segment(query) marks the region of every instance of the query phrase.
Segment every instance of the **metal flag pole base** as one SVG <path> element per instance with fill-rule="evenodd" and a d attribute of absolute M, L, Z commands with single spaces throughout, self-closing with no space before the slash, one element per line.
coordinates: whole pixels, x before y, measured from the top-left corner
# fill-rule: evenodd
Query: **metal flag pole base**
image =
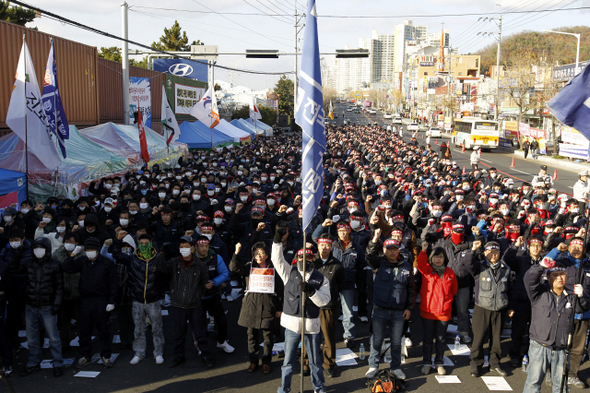
<path fill-rule="evenodd" d="M 15 393 L 15 392 L 7 377 L 5 376 L 4 372 L 1 372 L 0 375 L 0 379 L 3 381 L 7 388 L 9 392 L 10 393 Z"/>
<path fill-rule="evenodd" d="M 305 309 L 306 295 L 304 291 L 301 291 L 301 337 L 300 376 L 300 393 L 304 393 L 304 373 L 305 351 Z M 303 234 L 303 267 L 302 280 L 305 280 L 306 270 L 306 233 L 304 229 Z"/>

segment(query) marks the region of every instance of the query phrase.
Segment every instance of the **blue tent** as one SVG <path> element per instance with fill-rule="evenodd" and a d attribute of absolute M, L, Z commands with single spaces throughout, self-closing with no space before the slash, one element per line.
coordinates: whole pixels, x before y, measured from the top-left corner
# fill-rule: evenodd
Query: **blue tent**
<path fill-rule="evenodd" d="M 191 122 L 185 121 L 179 125 L 181 133 L 178 139 L 178 142 L 184 143 L 191 149 L 209 149 L 212 147 L 211 136 L 213 136 L 213 147 L 220 147 L 233 144 L 233 139 L 214 128 L 212 133 L 211 129 L 201 122 L 199 121 Z"/>
<path fill-rule="evenodd" d="M 253 124 L 249 122 L 245 121 L 241 119 L 235 119 L 230 122 L 230 124 L 242 130 L 247 132 L 252 135 L 252 139 L 254 140 L 257 136 L 256 131 Z"/>
<path fill-rule="evenodd" d="M 2 169 L 0 169 L 0 214 L 4 212 L 2 211 L 12 203 L 18 202 L 18 207 L 27 198 L 26 183 L 26 175 L 25 173 Z"/>

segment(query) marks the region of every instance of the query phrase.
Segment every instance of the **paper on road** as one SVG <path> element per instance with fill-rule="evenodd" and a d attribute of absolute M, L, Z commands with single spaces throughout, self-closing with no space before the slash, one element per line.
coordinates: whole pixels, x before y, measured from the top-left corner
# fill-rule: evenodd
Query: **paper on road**
<path fill-rule="evenodd" d="M 460 379 L 455 375 L 436 375 L 435 377 L 440 384 L 452 384 L 461 383 Z"/>
<path fill-rule="evenodd" d="M 342 349 L 337 349 L 336 352 L 336 357 L 335 361 L 338 366 L 355 366 L 358 364 L 356 360 L 355 359 L 359 357 L 353 351 L 348 348 L 344 348 Z"/>
<path fill-rule="evenodd" d="M 505 379 L 506 378 L 499 376 L 487 377 L 483 376 L 485 377 L 481 377 L 481 378 L 487 386 L 490 391 L 511 391 L 513 390 Z"/>
<path fill-rule="evenodd" d="M 96 378 L 100 373 L 101 372 L 87 371 L 81 371 L 74 375 L 74 377 L 91 378 Z"/>
<path fill-rule="evenodd" d="M 454 344 L 447 344 L 448 348 L 451 350 L 452 354 L 456 356 L 459 355 L 463 355 L 467 356 L 470 355 L 470 350 L 468 346 L 463 344 L 462 343 L 459 347 L 459 350 L 455 350 L 455 348 Z"/>

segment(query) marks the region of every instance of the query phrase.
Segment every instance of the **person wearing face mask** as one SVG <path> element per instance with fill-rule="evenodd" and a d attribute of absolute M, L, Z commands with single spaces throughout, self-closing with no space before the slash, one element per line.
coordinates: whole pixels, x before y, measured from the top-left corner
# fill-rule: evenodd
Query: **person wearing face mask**
<path fill-rule="evenodd" d="M 265 243 L 258 242 L 253 245 L 251 252 L 253 256 L 252 261 L 242 264 L 237 257 L 241 249 L 241 244 L 237 243 L 229 268 L 231 272 L 239 274 L 245 278 L 247 291 L 243 298 L 238 321 L 238 325 L 248 328 L 247 329 L 249 360 L 250 364 L 247 370 L 250 374 L 258 369 L 259 363 L 260 342 L 259 335 L 262 334 L 264 345 L 263 349 L 262 364 L 263 373 L 267 374 L 271 372 L 272 350 L 274 342 L 273 328 L 282 311 L 282 300 L 284 293 L 284 286 L 282 281 L 275 271 L 274 266 L 270 260 Z M 273 277 L 272 288 L 266 288 L 256 285 L 250 286 L 250 276 L 260 274 Z"/>
<path fill-rule="evenodd" d="M 146 344 L 145 323 L 146 317 L 150 318 L 154 349 L 153 354 L 156 364 L 164 364 L 163 352 L 164 344 L 163 324 L 161 312 L 161 301 L 164 297 L 164 278 L 157 268 L 158 262 L 164 260 L 164 254 L 157 252 L 153 245 L 151 236 L 146 234 L 139 236 L 137 248 L 133 247 L 135 243 L 126 230 L 120 230 L 112 244 L 110 249 L 115 260 L 126 267 L 128 273 L 127 280 L 130 296 L 132 300 L 131 313 L 133 319 L 134 333 L 133 346 L 134 356 L 130 362 L 131 365 L 136 365 L 146 357 Z"/>
<path fill-rule="evenodd" d="M 52 247 L 52 254 L 56 252 L 59 248 L 63 246 L 64 236 L 70 229 L 69 223 L 65 219 L 60 219 L 54 223 L 54 231 L 45 233 L 44 229 L 49 224 L 44 220 L 40 221 L 37 229 L 35 232 L 35 239 L 42 237 L 46 237 L 50 240 Z"/>
<path fill-rule="evenodd" d="M 18 215 L 23 221 L 25 224 L 25 234 L 28 239 L 33 239 L 36 230 L 39 222 L 37 212 L 34 208 L 33 202 L 27 199 L 21 203 L 21 208 Z"/>
<path fill-rule="evenodd" d="M 449 262 L 448 267 L 452 269 L 457 279 L 458 285 L 458 290 L 455 296 L 453 308 L 456 310 L 458 332 L 463 342 L 467 344 L 472 342 L 470 334 L 471 324 L 469 310 L 469 305 L 471 298 L 471 288 L 473 284 L 472 276 L 468 267 L 471 260 L 471 256 L 470 249 L 473 242 L 465 238 L 465 225 L 459 221 L 454 221 L 452 228 L 451 235 L 440 244 L 444 247 Z M 483 236 L 478 236 L 477 239 L 483 239 Z"/>
<path fill-rule="evenodd" d="M 445 375 L 446 371 L 444 367 L 445 338 L 449 321 L 451 316 L 453 298 L 458 289 L 458 284 L 453 270 L 448 267 L 448 260 L 444 249 L 440 247 L 434 248 L 429 257 L 427 254 L 429 243 L 423 242 L 421 251 L 417 259 L 417 267 L 422 276 L 422 284 L 420 290 L 421 301 L 420 306 L 420 312 L 423 324 L 423 366 L 421 370 L 422 374 L 426 374 L 430 372 L 433 352 L 435 355 L 434 364 L 439 375 Z M 433 349 L 433 340 L 435 344 Z"/>
<path fill-rule="evenodd" d="M 314 255 L 311 249 L 297 251 L 295 265 L 284 259 L 283 244 L 289 236 L 289 228 L 277 225 L 272 247 L 271 258 L 276 271 L 284 283 L 284 303 L 280 321 L 281 325 L 285 328 L 285 356 L 282 368 L 282 383 L 276 392 L 281 393 L 290 392 L 293 366 L 296 361 L 298 344 L 301 340 L 302 332 L 302 318 L 304 331 L 304 344 L 310 360 L 310 371 L 313 390 L 322 393 L 326 392 L 320 348 L 321 333 L 320 308 L 329 304 L 331 298 L 329 281 L 313 265 Z M 305 300 L 305 316 L 301 312 L 302 296 Z"/>
<path fill-rule="evenodd" d="M 104 223 L 105 227 L 108 228 L 114 224 L 116 224 L 120 208 L 119 209 L 114 199 L 110 197 L 104 199 L 102 208 L 98 211 L 97 215 L 100 223 Z"/>
<path fill-rule="evenodd" d="M 20 339 L 18 333 L 23 325 L 23 321 L 22 316 L 25 312 L 26 274 L 18 269 L 18 262 L 22 259 L 31 259 L 32 255 L 31 242 L 25 238 L 24 230 L 17 227 L 10 229 L 6 235 L 8 243 L 0 250 L 0 291 L 4 293 L 5 297 L 4 302 L 6 309 L 6 331 L 3 335 L 8 338 L 10 345 L 10 363 L 7 359 L 5 370 L 12 366 L 12 350 L 17 350 L 20 346 Z"/>
<path fill-rule="evenodd" d="M 61 305 L 63 293 L 63 278 L 59 261 L 51 258 L 51 244 L 48 238 L 39 238 L 32 243 L 32 257 L 24 257 L 24 253 L 18 258 L 13 258 L 8 269 L 16 269 L 26 275 L 26 289 L 25 293 L 26 305 L 25 315 L 27 324 L 28 360 L 26 366 L 19 374 L 23 376 L 27 376 L 40 370 L 40 364 L 42 360 L 42 348 L 41 325 L 43 325 L 46 335 L 49 339 L 51 352 L 53 359 L 53 373 L 56 378 L 63 375 L 63 363 L 61 343 L 57 323 L 57 316 Z"/>
<path fill-rule="evenodd" d="M 87 214 L 95 212 L 94 207 L 89 206 L 89 202 L 87 197 L 79 197 L 77 201 L 76 213 L 79 214 L 83 214 L 87 215 Z"/>
<path fill-rule="evenodd" d="M 473 342 L 471 350 L 471 377 L 479 377 L 484 360 L 483 347 L 490 333 L 490 347 L 489 358 L 490 370 L 503 377 L 507 375 L 500 363 L 502 355 L 501 344 L 501 334 L 506 316 L 512 317 L 514 313 L 513 309 L 512 290 L 513 284 L 512 271 L 509 266 L 500 260 L 500 245 L 496 242 L 487 242 L 483 253 L 478 252 L 482 242 L 478 240 L 473 242 L 471 250 L 472 261 L 469 265 L 469 269 L 475 280 L 475 305 L 473 313 Z"/>
<path fill-rule="evenodd" d="M 115 266 L 111 260 L 99 254 L 102 244 L 97 238 L 91 237 L 84 242 L 84 247 L 86 255 L 76 258 L 74 252 L 62 263 L 62 270 L 69 274 L 80 273 L 79 291 L 80 295 L 79 323 L 80 343 L 79 349 L 80 357 L 76 364 L 76 368 L 83 368 L 91 363 L 92 351 L 92 331 L 96 328 L 100 342 L 101 350 L 100 354 L 104 367 L 109 368 L 113 366 L 111 359 L 111 335 L 109 325 L 110 312 L 114 310 L 118 292 L 118 284 Z"/>
<path fill-rule="evenodd" d="M 225 261 L 230 259 L 227 249 L 227 243 L 223 242 L 221 238 L 217 235 L 213 225 L 207 221 L 201 224 L 200 229 L 200 235 L 207 237 L 209 241 L 209 245 L 215 252 L 218 255 Z M 192 236 L 196 237 L 196 233 Z"/>
<path fill-rule="evenodd" d="M 195 188 L 193 188 L 191 196 L 191 210 L 198 212 L 198 211 L 207 212 L 210 207 L 210 204 L 207 198 L 203 196 L 203 191 L 200 186 Z"/>
<path fill-rule="evenodd" d="M 369 368 L 365 374 L 366 378 L 373 378 L 379 370 L 379 362 L 383 340 L 388 337 L 391 343 L 391 353 L 390 372 L 394 374 L 397 379 L 404 380 L 406 376 L 401 369 L 401 343 L 404 327 L 404 322 L 409 319 L 415 304 L 415 289 L 412 265 L 399 256 L 400 242 L 394 239 L 388 239 L 383 242 L 380 242 L 381 230 L 377 229 L 368 245 L 366 259 L 369 266 L 374 269 L 375 273 L 373 302 L 372 328 L 373 334 L 369 359 Z"/>
<path fill-rule="evenodd" d="M 185 230 L 180 223 L 173 219 L 173 212 L 171 208 L 166 206 L 161 209 L 161 210 L 156 207 L 153 208 L 152 217 L 152 224 L 150 233 L 154 234 L 155 244 L 157 249 L 164 253 L 167 259 L 171 258 L 177 255 L 179 246 L 178 243 L 179 235 L 184 233 Z"/>
<path fill-rule="evenodd" d="M 266 211 L 273 214 L 274 215 L 276 215 L 280 207 L 278 203 L 277 202 L 276 197 L 273 192 L 269 192 L 266 196 Z"/>
<path fill-rule="evenodd" d="M 273 233 L 270 225 L 264 221 L 264 209 L 256 206 L 253 207 L 249 210 L 250 214 L 240 214 L 244 211 L 248 211 L 242 203 L 237 203 L 235 212 L 230 219 L 229 226 L 230 231 L 234 234 L 234 238 L 238 240 L 238 242 L 242 244 L 242 248 L 239 257 L 240 261 L 245 263 L 251 259 L 250 251 L 253 244 L 258 241 L 263 241 L 268 244 L 273 239 Z"/>
<path fill-rule="evenodd" d="M 531 303 L 528 297 L 524 281 L 525 274 L 533 266 L 539 264 L 542 258 L 544 241 L 542 236 L 533 236 L 526 242 L 524 237 L 519 237 L 503 255 L 502 261 L 509 266 L 514 273 L 514 286 L 512 295 L 514 315 L 512 318 L 512 325 L 510 355 L 510 365 L 514 368 L 520 367 L 523 355 L 528 353 L 529 347 L 529 341 L 522 338 L 529 335 L 529 327 L 531 320 Z M 526 245 L 526 251 L 521 251 Z"/>
<path fill-rule="evenodd" d="M 20 218 L 18 213 L 16 209 L 12 207 L 9 207 L 4 210 L 0 224 L 0 247 L 4 247 L 9 241 L 7 234 L 9 233 L 12 228 L 20 228 L 24 230 L 26 229 L 26 225 L 24 221 Z"/>
<path fill-rule="evenodd" d="M 105 241 L 111 237 L 108 232 L 100 226 L 99 221 L 97 216 L 95 213 L 86 215 L 83 222 L 84 224 L 83 228 L 79 228 L 76 232 L 78 232 L 80 237 L 80 242 L 83 244 L 88 238 L 93 237 L 98 239 L 101 244 Z"/>
<path fill-rule="evenodd" d="M 164 187 L 159 187 L 157 191 L 154 195 L 154 199 L 150 201 L 150 205 L 155 206 L 167 206 L 170 198 L 168 195 L 168 190 Z"/>
<path fill-rule="evenodd" d="M 192 335 L 198 343 L 198 350 L 204 365 L 210 368 L 214 367 L 214 361 L 210 354 L 205 321 L 205 315 L 202 304 L 202 296 L 209 283 L 208 268 L 202 260 L 196 257 L 192 237 L 184 236 L 178 241 L 179 247 L 179 256 L 168 260 L 159 260 L 155 267 L 158 271 L 171 274 L 171 279 L 170 283 L 171 293 L 170 297 L 171 305 L 169 312 L 173 323 L 174 333 L 174 342 L 173 359 L 170 367 L 174 368 L 186 362 L 185 347 L 187 329 L 187 325 L 191 327 Z"/>

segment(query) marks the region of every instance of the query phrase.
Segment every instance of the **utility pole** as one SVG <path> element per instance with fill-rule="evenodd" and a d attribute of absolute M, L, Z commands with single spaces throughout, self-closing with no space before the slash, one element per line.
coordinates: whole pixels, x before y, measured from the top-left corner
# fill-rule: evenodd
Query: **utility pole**
<path fill-rule="evenodd" d="M 124 1 L 121 6 L 122 8 L 122 39 L 123 37 L 122 46 L 122 78 L 123 86 L 122 84 L 123 102 L 123 124 L 128 125 L 130 120 L 129 107 L 129 69 L 128 46 L 128 4 Z"/>
<path fill-rule="evenodd" d="M 495 120 L 498 121 L 499 115 L 499 99 L 500 87 L 499 80 L 500 70 L 501 48 L 502 24 L 502 9 L 501 5 L 497 4 L 495 5 L 500 6 L 500 13 L 498 27 L 499 28 L 498 35 L 497 59 L 496 83 L 496 93 L 495 116 Z"/>

